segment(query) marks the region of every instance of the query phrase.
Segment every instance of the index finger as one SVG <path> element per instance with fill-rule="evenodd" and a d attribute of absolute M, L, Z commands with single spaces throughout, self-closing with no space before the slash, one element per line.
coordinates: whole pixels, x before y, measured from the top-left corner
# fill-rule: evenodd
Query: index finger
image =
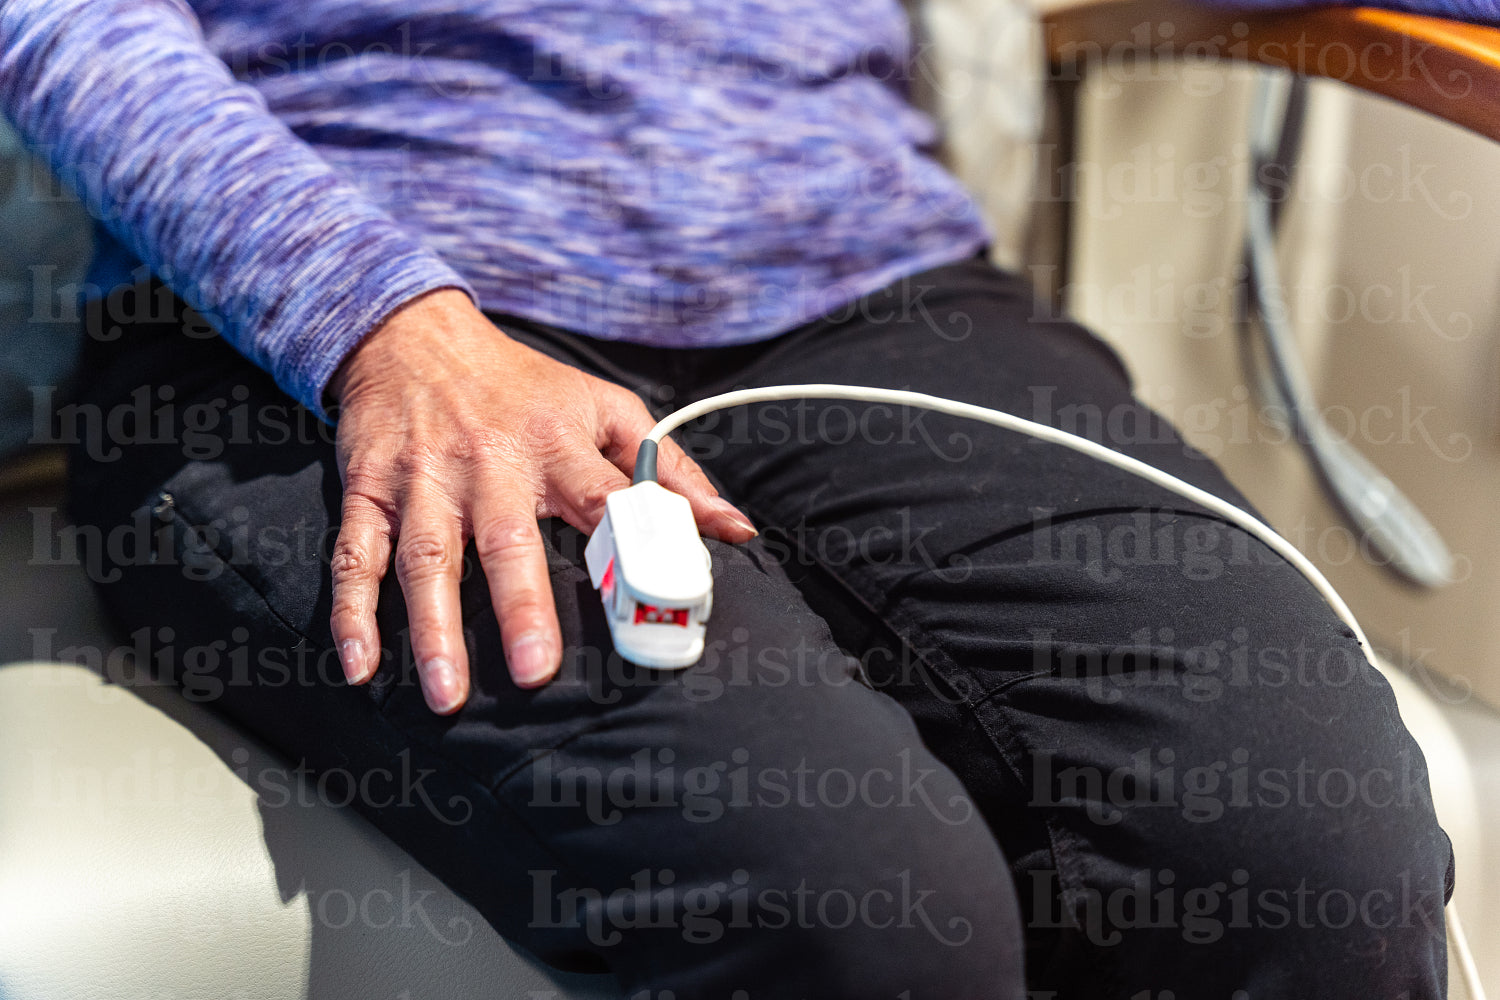
<path fill-rule="evenodd" d="M 685 497 L 691 505 L 695 519 L 704 533 L 725 541 L 736 543 L 747 541 L 758 533 L 749 518 L 738 508 L 722 497 L 699 465 L 669 436 L 658 443 L 657 467 L 659 484 Z M 654 419 L 639 399 L 627 393 L 623 404 L 608 413 L 604 428 L 611 442 L 607 452 L 622 471 L 631 476 L 641 442 L 655 425 Z"/>

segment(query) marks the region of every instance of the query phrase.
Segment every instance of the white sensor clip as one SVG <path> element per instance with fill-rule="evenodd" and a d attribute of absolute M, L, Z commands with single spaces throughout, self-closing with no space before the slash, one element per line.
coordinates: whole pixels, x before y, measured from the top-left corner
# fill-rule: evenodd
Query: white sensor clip
<path fill-rule="evenodd" d="M 606 513 L 585 548 L 585 560 L 593 586 L 600 591 L 615 649 L 626 659 L 647 668 L 669 670 L 689 667 L 703 655 L 705 626 L 712 607 L 712 578 L 709 553 L 701 540 L 688 500 L 650 480 L 613 493 L 606 499 Z"/>

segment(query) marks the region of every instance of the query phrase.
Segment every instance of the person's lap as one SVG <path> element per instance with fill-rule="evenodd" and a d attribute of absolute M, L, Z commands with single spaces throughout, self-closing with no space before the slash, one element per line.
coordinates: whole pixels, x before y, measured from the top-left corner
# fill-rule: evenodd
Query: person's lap
<path fill-rule="evenodd" d="M 173 430 L 104 462 L 102 449 L 75 448 L 75 512 L 85 524 L 170 526 L 173 558 L 123 560 L 108 599 L 127 625 L 170 625 L 174 649 L 213 644 L 240 627 L 261 668 L 204 670 L 186 681 L 289 755 L 357 779 L 405 755 L 438 773 L 417 802 L 354 801 L 508 934 L 557 962 L 603 956 L 629 985 L 694 991 L 765 978 L 765 961 L 789 947 L 807 963 L 775 966 L 783 995 L 939 995 L 1016 995 L 1022 936 L 1031 986 L 1102 996 L 1171 989 L 1182 995 L 1311 993 L 1328 983 L 1378 996 L 1435 995 L 1442 965 L 1440 910 L 1446 846 L 1432 819 L 1421 762 L 1380 679 L 1301 577 L 1240 534 L 1148 485 L 1061 449 L 949 418 L 843 403 L 773 404 L 722 414 L 688 430 L 684 442 L 764 534 L 742 550 L 712 543 L 717 585 L 706 659 L 681 675 L 640 672 L 613 655 L 573 528 L 545 532 L 567 649 L 560 681 L 535 693 L 513 688 L 505 672 L 482 574 L 470 571 L 462 588 L 476 681 L 470 705 L 450 720 L 428 714 L 403 651 L 400 591 L 388 580 L 379 611 L 389 657 L 369 689 L 346 689 L 329 644 L 326 557 L 338 511 L 338 477 L 327 433 L 221 342 L 184 339 L 173 324 L 132 324 L 120 342 L 89 344 L 92 378 L 82 401 L 108 410 L 144 383 L 173 385 Z M 907 387 L 990 405 L 1046 422 L 1092 421 L 1107 442 L 1234 499 L 1221 474 L 1130 398 L 1128 380 L 1109 349 L 1073 325 L 1035 320 L 1025 285 L 973 261 L 916 277 L 836 318 L 757 346 L 670 352 L 600 342 L 501 317 L 507 333 L 636 390 L 657 406 L 745 385 L 827 381 Z M 1402 774 L 1410 778 L 1390 805 L 1333 790 L 1278 805 L 1267 777 Z M 188 406 L 222 400 L 216 428 L 191 436 Z M 1422 896 L 1382 927 L 1399 875 Z M 279 445 L 265 418 L 276 407 L 306 431 Z M 653 922 L 630 918 L 647 898 L 667 908 Z M 1344 898 L 1376 904 L 1342 927 Z"/>

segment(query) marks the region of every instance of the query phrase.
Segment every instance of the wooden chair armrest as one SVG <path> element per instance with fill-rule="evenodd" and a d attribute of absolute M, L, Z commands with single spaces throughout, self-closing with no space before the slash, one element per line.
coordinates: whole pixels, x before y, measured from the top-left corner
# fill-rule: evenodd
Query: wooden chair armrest
<path fill-rule="evenodd" d="M 1331 78 L 1401 102 L 1495 140 L 1500 140 L 1500 29 L 1442 19 L 1364 7 L 1271 13 L 1243 11 L 1184 0 L 1089 0 L 1081 3 L 1041 2 L 1039 6 L 1048 56 L 1055 73 L 1065 77 L 1086 67 L 1122 67 L 1139 58 L 1218 58 L 1284 68 L 1305 75 Z"/>

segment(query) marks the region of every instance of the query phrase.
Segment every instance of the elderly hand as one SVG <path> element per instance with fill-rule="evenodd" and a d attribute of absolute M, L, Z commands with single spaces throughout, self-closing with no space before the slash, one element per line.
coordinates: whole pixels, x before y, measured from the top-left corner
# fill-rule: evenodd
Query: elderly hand
<path fill-rule="evenodd" d="M 490 587 L 510 674 L 520 687 L 540 686 L 556 675 L 563 648 L 538 521 L 555 515 L 588 534 L 595 529 L 609 494 L 628 485 L 637 446 L 655 422 L 634 393 L 558 362 L 507 337 L 482 315 L 463 292 L 442 289 L 410 302 L 369 335 L 345 360 L 328 386 L 338 405 L 337 455 L 344 488 L 343 521 L 332 558 L 332 631 L 347 678 L 356 685 L 370 679 L 379 664 L 381 647 L 375 619 L 378 590 L 392 553 L 409 615 L 411 641 L 427 703 L 436 713 L 452 713 L 468 698 L 469 678 L 458 596 L 462 551 L 471 536 Z M 659 458 L 660 482 L 688 499 L 704 534 L 740 543 L 756 533 L 744 515 L 720 497 L 695 463 L 668 440 Z"/>

